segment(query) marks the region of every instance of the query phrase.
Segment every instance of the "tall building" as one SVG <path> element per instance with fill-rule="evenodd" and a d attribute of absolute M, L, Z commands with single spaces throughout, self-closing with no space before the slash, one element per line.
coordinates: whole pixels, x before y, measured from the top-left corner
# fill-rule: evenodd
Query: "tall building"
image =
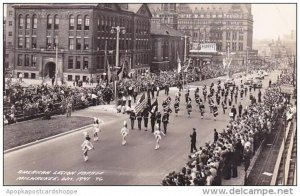
<path fill-rule="evenodd" d="M 4 69 L 5 73 L 9 73 L 13 66 L 12 62 L 13 62 L 14 57 L 14 53 L 13 48 L 15 38 L 14 37 L 15 33 L 14 29 L 15 27 L 14 14 L 14 10 L 11 4 L 7 4 L 6 10 L 6 14 L 4 28 Z"/>
<path fill-rule="evenodd" d="M 190 37 L 191 47 L 197 48 L 201 48 L 201 44 L 205 44 L 210 43 L 214 44 L 216 48 L 216 52 L 202 58 L 200 52 L 191 52 L 190 55 L 198 58 L 200 61 L 207 57 L 216 62 L 221 63 L 222 57 L 217 57 L 219 53 L 228 51 L 235 53 L 237 63 L 243 63 L 247 52 L 252 50 L 253 30 L 253 17 L 251 11 L 251 4 L 177 4 L 175 11 L 176 14 L 170 13 L 169 17 L 174 16 L 177 22 L 177 29 Z M 163 24 L 166 19 L 161 16 L 168 16 L 165 10 L 155 8 L 153 12 L 153 21 L 158 21 L 158 18 Z"/>
<path fill-rule="evenodd" d="M 120 31 L 119 43 L 120 55 L 119 64 L 125 66 L 125 70 L 129 72 L 132 68 L 137 73 L 148 71 L 151 60 L 150 27 L 150 21 L 152 16 L 147 4 L 55 4 L 13 4 L 14 11 L 15 35 L 12 37 L 17 41 L 13 42 L 15 57 L 12 62 L 16 77 L 20 73 L 24 73 L 24 78 L 51 78 L 56 76 L 59 78 L 64 78 L 70 81 L 76 79 L 85 81 L 87 78 L 104 77 L 107 66 L 107 62 L 112 66 L 116 65 L 116 29 L 112 27 L 120 26 L 125 28 Z"/>

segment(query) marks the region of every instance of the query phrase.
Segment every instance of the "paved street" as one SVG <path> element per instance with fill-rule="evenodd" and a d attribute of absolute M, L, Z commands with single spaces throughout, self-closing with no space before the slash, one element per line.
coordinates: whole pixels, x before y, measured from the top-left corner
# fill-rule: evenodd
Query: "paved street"
<path fill-rule="evenodd" d="M 4 155 L 4 184 L 7 185 L 159 185 L 164 176 L 170 172 L 180 170 L 183 165 L 187 162 L 190 148 L 190 135 L 193 127 L 197 128 L 197 149 L 206 142 L 213 140 L 213 129 L 215 128 L 219 131 L 225 128 L 229 118 L 227 112 L 224 116 L 220 105 L 217 121 L 213 121 L 213 116 L 208 112 L 209 106 L 206 102 L 206 111 L 204 119 L 200 119 L 200 114 L 194 100 L 194 91 L 192 87 L 190 94 L 192 99 L 193 107 L 192 117 L 188 120 L 185 105 L 184 91 L 182 93 L 180 107 L 181 109 L 177 118 L 172 112 L 170 119 L 167 136 L 162 138 L 160 150 L 154 150 L 155 144 L 155 139 L 151 131 L 137 130 L 137 121 L 135 126 L 136 130 L 130 130 L 126 146 L 121 145 L 122 138 L 120 132 L 124 119 L 127 119 L 130 128 L 129 116 L 121 114 L 112 113 L 111 111 L 104 111 L 103 107 L 98 106 L 75 112 L 74 115 L 95 117 L 96 116 L 102 119 L 105 123 L 100 134 L 100 141 L 93 143 L 95 147 L 95 151 L 89 151 L 89 161 L 84 163 L 80 146 L 84 139 L 83 134 L 84 130 L 70 134 L 25 148 Z M 76 171 L 77 173 L 67 176 L 71 178 L 62 182 L 62 178 L 58 178 L 53 181 L 47 180 L 30 181 L 28 180 L 16 180 L 21 176 L 40 176 L 45 177 L 46 175 L 39 175 L 17 174 L 21 170 L 53 171 L 47 177 L 51 176 L 56 177 L 61 175 L 52 173 L 56 171 Z M 102 176 L 93 176 L 89 179 L 82 179 L 78 171 L 94 171 L 103 172 Z M 270 78 L 275 82 L 278 72 L 274 72 L 264 79 L 263 84 L 263 89 L 267 86 Z M 205 84 L 209 85 L 214 80 L 216 85 L 216 79 L 192 83 L 191 86 L 201 86 Z M 162 110 L 161 103 L 166 96 L 162 90 L 158 98 L 159 102 L 159 110 Z M 170 94 L 173 100 L 177 89 L 171 87 Z M 250 103 L 248 90 L 247 99 L 242 100 L 243 106 Z M 258 89 L 254 93 L 252 89 L 252 95 L 257 96 Z M 240 79 L 235 79 L 236 84 L 240 84 Z M 230 182 L 223 180 L 224 184 L 231 184 Z M 199 95 L 202 97 L 202 90 Z M 90 134 L 93 130 L 88 130 Z"/>

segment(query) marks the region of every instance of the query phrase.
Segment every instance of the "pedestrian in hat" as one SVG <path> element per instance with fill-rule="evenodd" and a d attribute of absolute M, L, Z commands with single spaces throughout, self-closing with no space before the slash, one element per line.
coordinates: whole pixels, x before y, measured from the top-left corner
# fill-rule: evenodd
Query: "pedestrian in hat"
<path fill-rule="evenodd" d="M 190 134 L 191 142 L 191 147 L 190 152 L 193 153 L 195 149 L 196 152 L 197 151 L 196 144 L 196 136 L 197 138 L 196 130 L 197 129 L 193 128 L 193 131 L 191 135 Z"/>
<path fill-rule="evenodd" d="M 192 105 L 190 100 L 189 103 L 188 101 L 186 108 L 187 106 L 188 118 L 189 118 L 192 116 L 190 115 L 192 111 Z"/>

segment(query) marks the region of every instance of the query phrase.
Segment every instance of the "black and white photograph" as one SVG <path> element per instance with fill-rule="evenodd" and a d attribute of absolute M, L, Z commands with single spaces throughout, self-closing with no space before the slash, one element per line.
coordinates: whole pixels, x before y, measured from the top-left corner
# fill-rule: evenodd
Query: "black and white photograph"
<path fill-rule="evenodd" d="M 95 1 L 73 2 L 27 1 L 11 2 L 2 2 L 3 20 L 3 59 L 2 73 L 3 151 L 3 187 L 50 186 L 67 188 L 71 186 L 97 186 L 101 191 L 101 186 L 167 186 L 223 186 L 229 188 L 244 186 L 277 186 L 283 189 L 274 190 L 277 195 L 296 194 L 285 190 L 290 186 L 296 188 L 297 184 L 297 18 L 297 3 L 257 2 L 166 2 L 121 2 Z M 217 192 L 198 193 L 210 195 L 222 195 Z"/>

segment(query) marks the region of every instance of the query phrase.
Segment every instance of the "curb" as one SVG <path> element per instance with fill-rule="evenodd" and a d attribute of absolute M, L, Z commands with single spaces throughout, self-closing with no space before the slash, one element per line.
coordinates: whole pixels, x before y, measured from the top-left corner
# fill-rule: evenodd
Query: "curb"
<path fill-rule="evenodd" d="M 65 132 L 55 135 L 32 142 L 19 146 L 15 147 L 5 150 L 4 149 L 4 154 L 6 154 L 20 149 L 34 145 L 46 141 L 59 137 L 65 135 L 78 131 L 88 128 L 92 127 L 93 125 L 91 124 L 89 125 L 88 125 L 75 129 Z"/>

